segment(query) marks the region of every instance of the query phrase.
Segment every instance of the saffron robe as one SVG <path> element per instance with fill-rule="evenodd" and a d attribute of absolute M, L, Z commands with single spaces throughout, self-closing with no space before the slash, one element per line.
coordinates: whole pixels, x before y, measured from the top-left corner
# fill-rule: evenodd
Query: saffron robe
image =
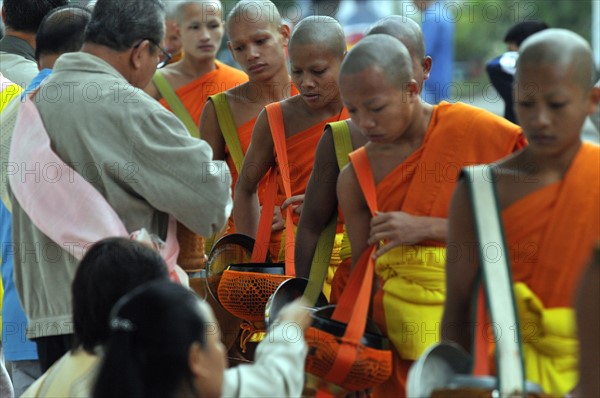
<path fill-rule="evenodd" d="M 209 96 L 231 89 L 248 81 L 248 77 L 244 72 L 215 60 L 216 69 L 175 90 L 176 94 L 184 105 L 190 115 L 198 126 L 201 114 L 206 101 Z M 161 98 L 159 102 L 168 110 L 172 111 L 164 98 Z"/>
<path fill-rule="evenodd" d="M 525 146 L 526 142 L 519 127 L 489 112 L 466 104 L 443 102 L 435 107 L 421 146 L 378 183 L 376 188 L 378 208 L 381 212 L 403 211 L 416 216 L 448 218 L 449 205 L 461 168 L 471 165 L 493 162 Z M 443 242 L 425 241 L 412 247 L 400 246 L 377 259 L 376 268 L 382 287 L 375 292 L 373 306 L 373 318 L 381 329 L 391 340 L 394 364 L 393 373 L 389 380 L 373 390 L 376 397 L 405 396 L 406 377 L 411 364 L 428 346 L 438 341 L 445 293 L 445 250 Z"/>
<path fill-rule="evenodd" d="M 508 249 L 510 253 L 512 274 L 515 285 L 515 294 L 520 320 L 527 379 L 540 384 L 546 392 L 555 395 L 564 395 L 574 387 L 578 379 L 577 366 L 578 348 L 574 315 L 572 308 L 576 288 L 595 244 L 600 238 L 600 147 L 584 142 L 561 181 L 544 187 L 515 202 L 502 211 L 502 215 Z"/>

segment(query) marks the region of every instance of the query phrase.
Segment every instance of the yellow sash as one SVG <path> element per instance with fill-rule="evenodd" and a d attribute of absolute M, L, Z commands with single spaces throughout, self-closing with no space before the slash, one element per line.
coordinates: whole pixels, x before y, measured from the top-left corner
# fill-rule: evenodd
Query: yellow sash
<path fill-rule="evenodd" d="M 576 333 L 575 313 L 572 308 L 561 307 L 546 309 L 538 297 L 522 282 L 514 284 L 514 290 L 520 323 L 520 328 L 527 379 L 541 385 L 544 391 L 555 396 L 563 396 L 576 386 L 578 379 L 578 354 L 579 346 Z"/>
<path fill-rule="evenodd" d="M 399 246 L 378 258 L 376 264 L 376 272 L 383 280 L 383 304 L 387 328 L 387 335 L 403 359 L 416 360 L 426 348 L 439 341 L 442 314 L 445 297 L 445 271 L 446 249 L 442 247 L 408 246 Z"/>

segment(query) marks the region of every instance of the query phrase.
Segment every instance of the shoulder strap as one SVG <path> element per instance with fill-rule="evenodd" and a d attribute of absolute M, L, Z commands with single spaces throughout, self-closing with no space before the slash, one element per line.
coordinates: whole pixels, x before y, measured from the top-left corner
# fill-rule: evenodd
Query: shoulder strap
<path fill-rule="evenodd" d="M 196 138 L 200 138 L 198 126 L 194 121 L 166 78 L 158 71 L 156 71 L 153 77 L 153 82 L 162 96 L 169 105 L 172 111 L 180 120 L 184 124 L 191 136 Z"/>
<path fill-rule="evenodd" d="M 212 101 L 215 108 L 219 126 L 235 166 L 238 173 L 240 173 L 244 158 L 244 154 L 239 139 L 236 126 L 232 116 L 232 111 L 227 101 L 225 92 L 214 95 L 208 97 Z"/>
<path fill-rule="evenodd" d="M 518 339 L 497 335 L 496 327 L 494 331 L 496 344 L 496 355 L 498 378 L 498 385 L 500 396 L 522 396 L 525 391 L 525 376 L 521 348 L 521 341 L 518 324 L 508 252 L 505 242 L 495 187 L 495 177 L 490 166 L 476 166 L 463 169 L 462 176 L 467 183 L 472 205 L 478 242 L 482 281 L 486 294 L 486 299 L 492 322 L 500 328 L 504 333 L 515 332 Z M 491 247 L 499 254 L 492 257 L 488 252 Z"/>
<path fill-rule="evenodd" d="M 337 122 L 330 123 L 327 125 L 331 128 L 333 137 L 336 155 L 339 168 L 341 171 L 349 161 L 348 155 L 353 151 L 352 141 L 351 140 L 350 129 L 346 121 L 339 121 Z"/>
<path fill-rule="evenodd" d="M 312 306 L 316 302 L 321 291 L 327 275 L 327 271 L 329 266 L 335 238 L 337 223 L 337 213 L 335 213 L 321 234 L 317 243 L 311 266 L 308 284 L 303 295 Z M 338 165 L 340 170 L 349 162 L 348 154 L 353 150 L 349 127 L 346 121 L 339 121 L 327 124 L 331 128 Z"/>
<path fill-rule="evenodd" d="M 292 194 L 291 190 L 290 167 L 288 159 L 285 130 L 281 103 L 277 102 L 266 106 L 266 109 L 274 145 L 279 170 L 282 178 L 283 186 L 286 198 L 290 198 Z M 293 226 L 293 222 L 292 207 L 287 207 L 286 212 L 286 274 L 295 276 L 294 249 L 295 251 L 295 236 Z"/>
<path fill-rule="evenodd" d="M 350 372 L 352 366 L 358 355 L 358 347 L 365 331 L 370 304 L 372 287 L 374 275 L 374 266 L 373 255 L 377 245 L 371 245 L 363 252 L 337 305 L 331 318 L 347 325 L 334 364 L 326 378 L 338 384 L 342 383 Z M 349 155 L 360 185 L 373 216 L 377 210 L 375 186 L 367 154 L 363 147 Z"/>
<path fill-rule="evenodd" d="M 274 103 L 266 106 L 267 115 L 277 157 L 278 167 L 272 166 L 269 172 L 263 206 L 259 222 L 259 226 L 256 238 L 255 247 L 252 256 L 252 262 L 260 258 L 260 247 L 266 246 L 271 232 L 271 223 L 274 210 L 274 199 L 277 192 L 277 177 L 278 171 L 282 178 L 286 197 L 291 197 L 291 188 L 289 174 L 289 166 L 288 162 L 282 111 L 279 103 Z M 292 213 L 292 207 L 286 208 L 286 249 L 285 274 L 291 276 L 295 276 L 294 252 L 295 242 L 294 227 Z"/>
<path fill-rule="evenodd" d="M 335 212 L 325 228 L 322 232 L 317 243 L 313 257 L 307 286 L 304 293 L 304 296 L 312 307 L 316 303 L 325 281 L 330 262 L 334 244 L 337 224 L 337 214 Z"/>
<path fill-rule="evenodd" d="M 373 217 L 377 211 L 376 188 L 367 152 L 364 146 L 349 154 L 354 170 L 368 206 L 371 212 Z"/>

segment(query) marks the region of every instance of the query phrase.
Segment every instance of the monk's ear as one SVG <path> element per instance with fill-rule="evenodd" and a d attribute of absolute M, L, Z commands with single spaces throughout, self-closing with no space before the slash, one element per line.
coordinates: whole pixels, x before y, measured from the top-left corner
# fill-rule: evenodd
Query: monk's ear
<path fill-rule="evenodd" d="M 590 115 L 594 114 L 597 110 L 600 103 L 600 86 L 597 85 L 591 89 L 590 92 L 590 108 L 589 108 L 587 113 Z"/>
<path fill-rule="evenodd" d="M 284 46 L 288 46 L 291 31 L 289 26 L 287 25 L 288 24 L 282 23 L 278 30 L 282 38 L 282 41 Z"/>
<path fill-rule="evenodd" d="M 426 56 L 422 61 L 421 65 L 423 70 L 423 77 L 425 81 L 429 78 L 432 66 L 432 59 L 430 56 Z"/>

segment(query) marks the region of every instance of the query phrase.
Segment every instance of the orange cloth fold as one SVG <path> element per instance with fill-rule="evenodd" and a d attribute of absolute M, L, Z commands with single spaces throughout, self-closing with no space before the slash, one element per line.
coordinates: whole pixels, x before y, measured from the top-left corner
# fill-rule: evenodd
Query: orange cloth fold
<path fill-rule="evenodd" d="M 587 143 L 583 143 L 562 180 L 541 188 L 511 204 L 502 213 L 507 248 L 510 254 L 512 274 L 521 324 L 521 337 L 523 341 L 526 378 L 541 385 L 547 393 L 561 397 L 574 387 L 578 378 L 577 353 L 579 349 L 576 344 L 575 324 L 572 316 L 574 296 L 589 257 L 600 235 L 600 147 Z M 521 299 L 524 290 L 526 300 Z"/>
<path fill-rule="evenodd" d="M 514 282 L 524 282 L 542 302 L 546 308 L 563 307 L 572 307 L 576 287 L 582 272 L 595 244 L 600 237 L 600 188 L 597 183 L 600 179 L 600 147 L 584 142 L 567 172 L 561 181 L 542 188 L 517 201 L 504 210 L 502 214 L 507 244 L 511 257 L 512 274 Z"/>
<path fill-rule="evenodd" d="M 448 218 L 449 205 L 461 169 L 466 166 L 493 162 L 525 146 L 526 141 L 519 127 L 503 119 L 481 109 L 462 103 L 452 104 L 443 102 L 434 108 L 431 120 L 421 146 L 376 185 L 378 209 L 383 212 L 403 211 L 413 215 Z M 392 377 L 374 390 L 374 397 L 388 397 L 393 392 L 395 396 L 405 396 L 406 377 L 412 362 L 401 358 L 396 349 L 392 345 L 394 364 Z M 386 311 L 384 307 L 384 286 L 374 294 L 372 315 L 375 321 L 386 335 Z M 434 241 L 425 241 L 418 244 L 425 246 L 445 246 L 444 242 Z"/>
<path fill-rule="evenodd" d="M 245 83 L 249 79 L 244 72 L 215 60 L 216 69 L 177 89 L 175 92 L 197 125 L 199 124 L 201 113 L 206 102 L 209 96 L 228 90 L 238 85 Z M 161 97 L 160 102 L 165 108 L 171 110 L 165 99 Z"/>
<path fill-rule="evenodd" d="M 312 172 L 317 146 L 327 124 L 333 122 L 350 118 L 347 111 L 344 107 L 339 114 L 318 123 L 303 131 L 286 138 L 287 151 L 288 157 L 288 165 L 283 166 L 289 169 L 289 174 L 292 196 L 304 194 L 307 185 Z M 283 188 L 279 190 L 277 203 L 283 203 L 286 198 Z M 284 128 L 284 121 L 282 120 L 276 124 L 270 121 L 271 129 L 278 128 Z M 299 214 L 294 214 L 294 224 L 297 225 L 299 220 Z M 279 163 L 278 167 L 283 167 Z M 277 106 L 281 106 L 278 102 Z"/>

